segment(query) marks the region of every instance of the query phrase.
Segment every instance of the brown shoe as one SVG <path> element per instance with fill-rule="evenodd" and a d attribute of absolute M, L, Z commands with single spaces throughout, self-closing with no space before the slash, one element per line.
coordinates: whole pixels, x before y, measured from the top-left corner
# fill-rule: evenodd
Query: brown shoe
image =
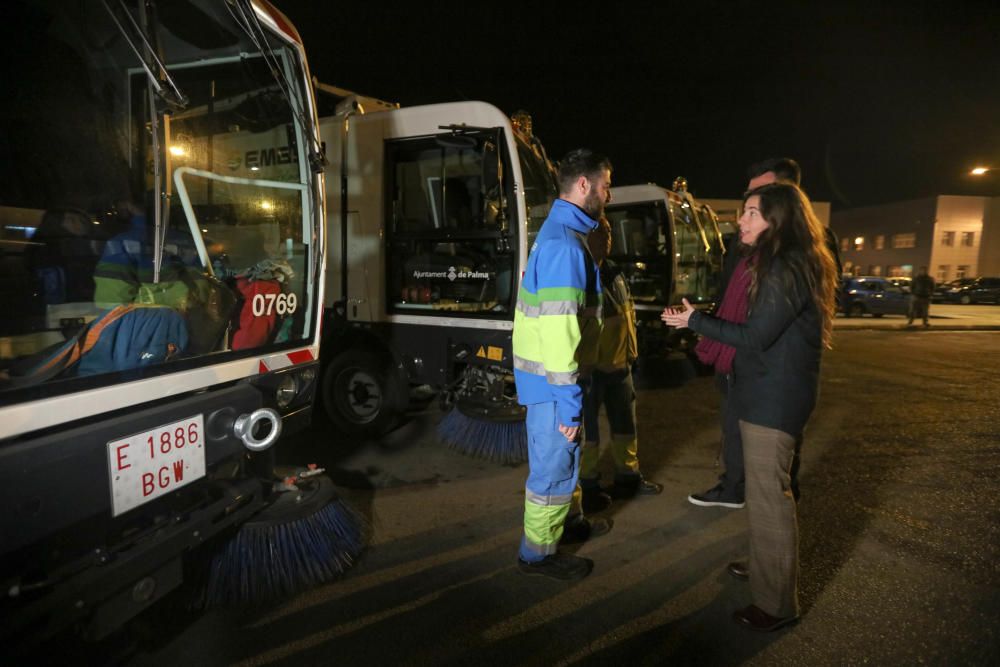
<path fill-rule="evenodd" d="M 745 562 L 730 562 L 727 567 L 727 572 L 736 579 L 748 582 L 749 576 L 748 564 Z"/>
<path fill-rule="evenodd" d="M 733 620 L 742 626 L 755 631 L 764 632 L 771 632 L 794 623 L 800 619 L 797 615 L 783 618 L 779 618 L 771 616 L 754 605 L 750 605 L 733 613 Z"/>

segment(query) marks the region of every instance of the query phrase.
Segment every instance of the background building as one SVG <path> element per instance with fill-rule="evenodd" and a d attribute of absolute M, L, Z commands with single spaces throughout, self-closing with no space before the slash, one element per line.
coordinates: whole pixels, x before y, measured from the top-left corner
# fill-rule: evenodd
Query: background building
<path fill-rule="evenodd" d="M 941 195 L 935 197 L 833 212 L 830 224 L 840 240 L 840 249 L 845 273 L 856 275 L 891 276 L 912 276 L 920 266 L 928 266 L 928 272 L 938 282 L 983 275 L 1000 275 L 1000 197 L 958 196 Z"/>

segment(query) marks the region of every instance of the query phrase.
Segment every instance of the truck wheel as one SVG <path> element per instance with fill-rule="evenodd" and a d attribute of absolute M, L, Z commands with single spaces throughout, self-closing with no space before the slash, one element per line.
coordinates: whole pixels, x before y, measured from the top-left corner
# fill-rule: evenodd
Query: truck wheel
<path fill-rule="evenodd" d="M 398 416 L 396 411 L 398 384 L 388 366 L 375 355 L 367 351 L 354 349 L 339 354 L 328 364 L 324 372 L 321 387 L 321 401 L 325 414 L 338 429 L 349 435 L 365 437 L 378 437 L 390 429 Z"/>

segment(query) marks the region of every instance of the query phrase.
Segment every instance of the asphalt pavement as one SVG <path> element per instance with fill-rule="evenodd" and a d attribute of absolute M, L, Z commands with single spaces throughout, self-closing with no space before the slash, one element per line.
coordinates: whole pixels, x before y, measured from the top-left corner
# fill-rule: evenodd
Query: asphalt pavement
<path fill-rule="evenodd" d="M 755 634 L 732 623 L 730 613 L 750 602 L 748 586 L 725 574 L 725 564 L 746 554 L 745 511 L 694 507 L 686 495 L 709 488 L 718 473 L 717 397 L 711 376 L 639 392 L 640 458 L 645 475 L 666 485 L 663 495 L 617 503 L 605 514 L 616 522 L 610 534 L 572 549 L 596 562 L 592 576 L 572 584 L 522 576 L 515 566 L 526 465 L 504 466 L 469 458 L 440 445 L 433 428 L 441 416 L 435 405 L 414 414 L 406 425 L 378 442 L 357 443 L 319 426 L 285 449 L 285 454 L 328 467 L 345 499 L 372 521 L 372 544 L 347 576 L 270 608 L 192 614 L 182 629 L 130 657 L 132 665 L 781 665 L 1000 665 L 1000 504 L 997 499 L 1000 458 L 1000 335 L 991 331 L 945 331 L 938 323 L 950 320 L 988 327 L 992 311 L 977 315 L 976 305 L 935 309 L 932 328 L 901 329 L 901 318 L 864 318 L 863 325 L 891 330 L 848 330 L 839 319 L 834 349 L 824 357 L 821 397 L 806 434 L 800 478 L 803 495 L 799 505 L 802 619 L 796 626 L 770 634 Z"/>

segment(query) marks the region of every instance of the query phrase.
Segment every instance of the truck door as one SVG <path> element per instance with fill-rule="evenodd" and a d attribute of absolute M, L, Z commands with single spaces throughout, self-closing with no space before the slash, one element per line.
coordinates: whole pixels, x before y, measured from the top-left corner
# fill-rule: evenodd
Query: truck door
<path fill-rule="evenodd" d="M 505 189 L 510 180 L 493 178 L 496 156 L 501 155 L 503 170 L 509 174 L 509 155 L 498 153 L 497 131 L 485 130 L 468 133 L 392 141 L 387 144 L 386 231 L 386 302 L 389 313 L 472 318 L 509 319 L 516 291 L 516 225 L 510 225 L 507 202 L 512 200 Z"/>

